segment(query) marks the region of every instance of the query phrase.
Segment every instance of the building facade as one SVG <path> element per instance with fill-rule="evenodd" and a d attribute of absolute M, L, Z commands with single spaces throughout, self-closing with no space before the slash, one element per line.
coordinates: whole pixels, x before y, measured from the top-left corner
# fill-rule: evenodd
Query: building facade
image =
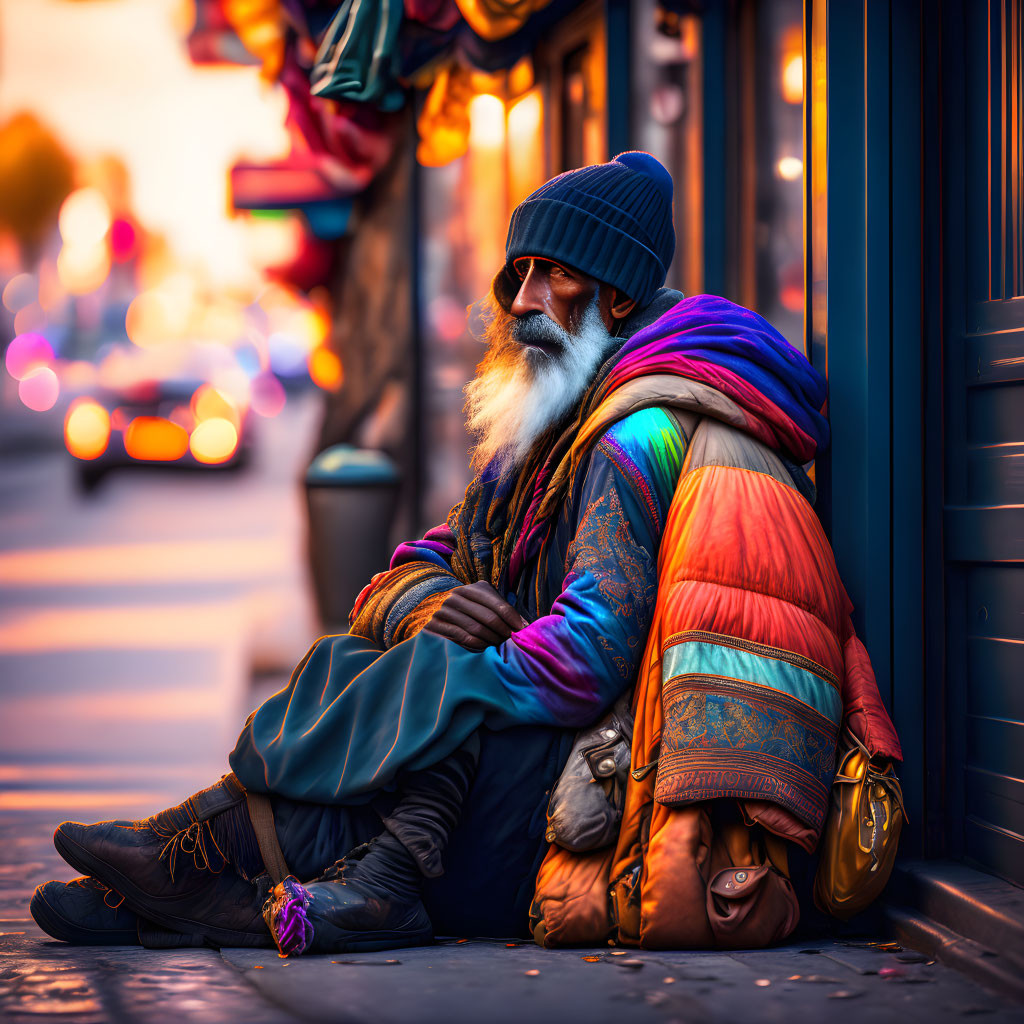
<path fill-rule="evenodd" d="M 484 293 L 501 262 L 506 222 L 516 203 L 554 173 L 640 147 L 662 158 L 676 179 L 677 256 L 668 281 L 688 294 L 712 291 L 759 310 L 828 376 L 833 447 L 815 467 L 819 511 L 856 610 L 855 618 L 905 746 L 903 780 L 909 821 L 902 856 L 964 862 L 1016 885 L 1024 885 L 1024 244 L 1022 0 L 713 0 L 691 4 L 594 0 L 575 7 L 531 52 L 532 76 L 515 93 L 477 95 L 470 105 L 470 142 L 467 154 L 448 166 L 418 169 L 418 292 L 425 473 L 420 512 L 425 523 L 442 519 L 466 482 L 461 390 L 483 350 L 463 311 Z"/>

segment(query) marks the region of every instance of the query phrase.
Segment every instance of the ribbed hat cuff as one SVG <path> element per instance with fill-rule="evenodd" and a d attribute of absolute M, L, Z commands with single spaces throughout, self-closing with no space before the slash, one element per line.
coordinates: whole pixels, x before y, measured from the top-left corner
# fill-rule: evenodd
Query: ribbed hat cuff
<path fill-rule="evenodd" d="M 522 256 L 537 256 L 557 260 L 615 287 L 642 306 L 646 305 L 664 282 L 667 270 L 653 251 L 635 238 L 580 208 L 554 199 L 539 198 L 525 201 L 515 210 L 510 224 L 506 248 L 506 266 L 510 268 L 514 260 Z"/>

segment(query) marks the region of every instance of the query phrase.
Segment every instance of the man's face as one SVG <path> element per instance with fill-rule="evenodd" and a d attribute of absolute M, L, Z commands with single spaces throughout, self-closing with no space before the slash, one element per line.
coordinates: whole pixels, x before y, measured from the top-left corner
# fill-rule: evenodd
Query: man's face
<path fill-rule="evenodd" d="M 513 265 L 519 279 L 517 295 L 508 307 L 491 290 L 489 317 L 485 334 L 489 348 L 474 380 L 467 385 L 467 426 L 478 442 L 472 461 L 476 470 L 497 458 L 505 467 L 519 464 L 535 440 L 547 429 L 556 425 L 576 407 L 601 364 L 616 346 L 614 325 L 635 307 L 634 301 L 619 294 L 614 287 L 548 258 L 521 257 Z"/>
<path fill-rule="evenodd" d="M 519 289 L 509 311 L 523 326 L 521 343 L 544 348 L 545 342 L 541 332 L 531 331 L 527 325 L 541 322 L 540 313 L 549 318 L 570 334 L 578 330 L 585 311 L 599 291 L 599 282 L 590 276 L 549 259 L 533 257 L 520 257 L 512 265 L 519 280 Z M 598 309 L 607 328 L 611 328 L 611 318 L 604 310 Z"/>
<path fill-rule="evenodd" d="M 478 469 L 498 456 L 506 467 L 521 462 L 536 438 L 572 411 L 593 379 L 598 368 L 616 344 L 601 309 L 601 296 L 614 290 L 552 261 L 531 258 L 523 265 L 520 291 L 508 311 L 493 296 L 492 316 L 487 327 L 488 352 L 478 368 L 477 377 L 466 387 L 468 427 L 478 440 L 473 466 Z"/>

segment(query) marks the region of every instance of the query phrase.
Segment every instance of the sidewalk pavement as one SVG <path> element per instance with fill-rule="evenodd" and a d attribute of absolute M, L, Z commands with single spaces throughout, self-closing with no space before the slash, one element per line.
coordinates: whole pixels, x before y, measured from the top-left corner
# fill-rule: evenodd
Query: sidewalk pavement
<path fill-rule="evenodd" d="M 0 1016 L 18 1024 L 58 1020 L 70 1024 L 161 1024 L 186 1020 L 211 1024 L 287 1024 L 304 1021 L 370 1024 L 703 1024 L 722 1022 L 927 1024 L 976 1018 L 994 1024 L 1024 1020 L 1024 1009 L 991 994 L 949 968 L 877 936 L 843 940 L 802 939 L 770 950 L 726 952 L 629 951 L 608 949 L 547 951 L 522 940 L 445 940 L 433 946 L 387 952 L 283 959 L 273 950 L 207 949 L 152 951 L 136 947 L 75 947 L 48 940 L 27 914 L 32 888 L 41 881 L 73 875 L 51 846 L 51 819 L 37 815 L 0 823 Z"/>

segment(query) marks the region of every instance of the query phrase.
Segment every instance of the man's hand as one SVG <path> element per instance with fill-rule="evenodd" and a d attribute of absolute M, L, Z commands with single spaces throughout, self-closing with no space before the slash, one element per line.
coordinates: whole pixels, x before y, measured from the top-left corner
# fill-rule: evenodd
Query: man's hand
<path fill-rule="evenodd" d="M 423 628 L 425 631 L 450 639 L 471 651 L 481 651 L 490 646 L 496 646 L 508 639 L 512 632 L 525 628 L 527 624 L 518 612 L 486 581 L 455 588 Z"/>

